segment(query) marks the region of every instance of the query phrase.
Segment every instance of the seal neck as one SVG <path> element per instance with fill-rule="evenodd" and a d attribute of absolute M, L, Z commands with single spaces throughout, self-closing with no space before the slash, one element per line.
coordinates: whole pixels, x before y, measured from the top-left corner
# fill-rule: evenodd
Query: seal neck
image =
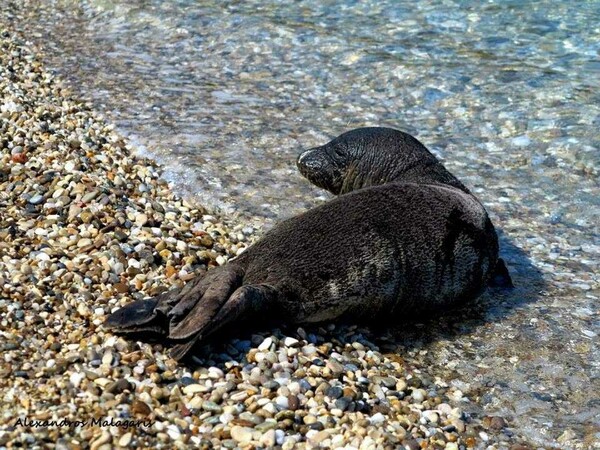
<path fill-rule="evenodd" d="M 393 164 L 379 165 L 369 165 L 377 169 L 364 170 L 359 162 L 355 162 L 351 164 L 346 173 L 344 179 L 339 195 L 364 188 L 392 183 L 438 184 L 447 185 L 459 189 L 468 194 L 472 194 L 461 182 L 448 171 L 444 167 L 437 159 L 432 158 L 425 161 L 417 161 L 407 166 L 399 167 Z"/>

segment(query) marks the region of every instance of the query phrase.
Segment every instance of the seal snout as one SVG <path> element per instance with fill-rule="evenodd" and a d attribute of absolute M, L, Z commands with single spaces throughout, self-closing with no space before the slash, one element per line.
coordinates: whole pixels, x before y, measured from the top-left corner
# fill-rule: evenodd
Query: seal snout
<path fill-rule="evenodd" d="M 327 153 L 322 147 L 317 147 L 302 152 L 297 159 L 297 166 L 301 174 L 312 183 L 319 187 L 329 190 L 330 192 L 337 193 L 337 179 L 339 175 L 334 163 Z"/>
<path fill-rule="evenodd" d="M 322 151 L 320 147 L 315 148 L 304 151 L 300 154 L 297 160 L 297 166 L 301 174 L 311 182 L 319 184 L 319 182 L 329 170 L 327 169 L 331 166 L 331 162 L 327 157 L 327 155 Z"/>
<path fill-rule="evenodd" d="M 303 175 L 307 177 L 311 174 L 321 171 L 328 163 L 323 153 L 319 151 L 319 148 L 314 148 L 305 151 L 300 154 L 297 160 L 297 166 L 300 171 Z"/>
<path fill-rule="evenodd" d="M 300 171 L 305 166 L 306 162 L 312 160 L 311 155 L 314 151 L 314 149 L 310 149 L 302 152 L 298 157 L 296 161 L 296 165 Z"/>

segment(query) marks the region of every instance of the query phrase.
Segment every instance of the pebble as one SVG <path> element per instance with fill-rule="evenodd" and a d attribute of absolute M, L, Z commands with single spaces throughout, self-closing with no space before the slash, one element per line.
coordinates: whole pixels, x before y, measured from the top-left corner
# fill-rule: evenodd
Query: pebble
<path fill-rule="evenodd" d="M 90 450 L 97 450 L 101 448 L 104 444 L 109 444 L 112 440 L 111 434 L 107 431 L 109 430 L 104 430 L 99 437 L 92 441 L 90 445 Z"/>
<path fill-rule="evenodd" d="M 270 337 L 265 339 L 264 340 L 258 347 L 258 350 L 264 352 L 264 351 L 268 351 L 273 342 L 271 338 Z"/>
<path fill-rule="evenodd" d="M 432 423 L 436 423 L 439 421 L 439 417 L 437 413 L 433 411 L 423 411 L 422 415 L 427 421 Z"/>
<path fill-rule="evenodd" d="M 36 194 L 29 199 L 29 203 L 33 205 L 37 205 L 43 203 L 44 199 L 44 198 L 42 195 L 38 194 Z"/>
<path fill-rule="evenodd" d="M 259 443 L 268 448 L 271 448 L 275 446 L 277 442 L 276 438 L 276 434 L 275 430 L 271 429 L 266 431 L 260 436 Z"/>
<path fill-rule="evenodd" d="M 203 402 L 202 407 L 203 410 L 215 413 L 221 413 L 222 411 L 222 407 L 214 402 L 210 401 L 207 401 Z"/>
<path fill-rule="evenodd" d="M 423 389 L 413 389 L 411 396 L 415 402 L 421 402 L 425 399 L 426 393 Z"/>
<path fill-rule="evenodd" d="M 341 397 L 343 395 L 343 391 L 341 387 L 337 386 L 332 386 L 326 390 L 326 395 L 329 397 L 333 399 L 337 399 Z"/>
<path fill-rule="evenodd" d="M 237 442 L 242 443 L 249 443 L 252 439 L 253 435 L 253 431 L 251 428 L 239 426 L 233 426 L 230 431 L 232 439 L 233 439 Z"/>
<path fill-rule="evenodd" d="M 300 345 L 300 341 L 297 340 L 297 339 L 290 337 L 286 337 L 283 341 L 284 346 L 289 347 L 296 347 Z"/>
<path fill-rule="evenodd" d="M 385 420 L 385 416 L 381 413 L 377 413 L 370 417 L 370 423 L 373 425 L 381 425 Z"/>
<path fill-rule="evenodd" d="M 118 441 L 118 445 L 122 447 L 128 447 L 132 441 L 133 435 L 131 432 L 127 432 L 121 436 Z"/>

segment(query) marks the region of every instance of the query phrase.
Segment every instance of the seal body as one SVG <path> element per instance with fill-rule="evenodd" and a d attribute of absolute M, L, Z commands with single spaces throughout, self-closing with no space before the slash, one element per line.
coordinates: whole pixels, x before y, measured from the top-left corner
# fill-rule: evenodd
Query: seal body
<path fill-rule="evenodd" d="M 245 279 L 250 283 L 269 283 L 285 294 L 278 301 L 283 315 L 289 320 L 301 322 L 317 322 L 345 317 L 353 320 L 376 319 L 403 314 L 413 310 L 442 309 L 458 302 L 468 300 L 480 293 L 485 286 L 490 269 L 496 263 L 498 247 L 495 231 L 483 207 L 473 197 L 455 189 L 442 186 L 392 183 L 349 193 L 282 223 L 264 236 L 258 243 L 249 249 L 242 263 L 247 266 Z"/>
<path fill-rule="evenodd" d="M 115 312 L 104 324 L 122 333 L 157 333 L 174 341 L 173 357 L 182 358 L 197 343 L 225 325 L 239 321 L 301 323 L 313 323 L 341 319 L 365 322 L 377 320 L 400 320 L 408 314 L 430 311 L 439 312 L 473 299 L 481 293 L 500 265 L 496 232 L 483 206 L 422 144 L 407 134 L 387 128 L 364 128 L 345 133 L 324 146 L 303 152 L 297 161 L 301 173 L 315 184 L 339 195 L 329 202 L 278 224 L 238 258 L 191 281 L 183 289 L 171 291 L 153 299 L 135 302 Z"/>

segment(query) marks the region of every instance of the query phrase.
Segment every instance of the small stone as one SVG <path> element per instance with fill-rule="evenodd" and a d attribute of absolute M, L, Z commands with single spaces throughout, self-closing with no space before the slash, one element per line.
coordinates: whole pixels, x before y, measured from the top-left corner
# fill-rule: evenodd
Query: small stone
<path fill-rule="evenodd" d="M 84 223 L 90 223 L 94 216 L 90 211 L 82 211 L 79 216 L 79 219 Z"/>
<path fill-rule="evenodd" d="M 500 430 L 508 426 L 504 418 L 497 416 L 493 416 L 495 417 L 491 417 L 490 424 L 490 428 L 496 430 Z"/>
<path fill-rule="evenodd" d="M 300 341 L 294 338 L 290 337 L 286 337 L 283 341 L 284 346 L 289 347 L 296 347 L 300 345 Z"/>
<path fill-rule="evenodd" d="M 215 413 L 219 413 L 219 415 L 222 411 L 222 407 L 215 403 L 211 401 L 207 401 L 203 402 L 202 407 L 203 410 Z"/>
<path fill-rule="evenodd" d="M 173 424 L 168 426 L 167 427 L 167 433 L 170 438 L 174 441 L 176 441 L 180 439 L 181 435 L 181 431 L 180 431 L 178 426 Z"/>
<path fill-rule="evenodd" d="M 64 168 L 66 172 L 71 172 L 75 170 L 76 168 L 76 164 L 74 161 L 70 160 L 65 163 Z"/>
<path fill-rule="evenodd" d="M 424 416 L 427 421 L 432 423 L 436 423 L 439 421 L 439 417 L 437 413 L 436 412 L 427 410 L 428 411 L 423 411 L 422 415 Z"/>
<path fill-rule="evenodd" d="M 37 205 L 42 203 L 44 202 L 44 198 L 42 195 L 38 194 L 36 194 L 29 199 L 29 203 L 33 205 Z"/>
<path fill-rule="evenodd" d="M 288 408 L 293 411 L 297 410 L 300 404 L 299 401 L 298 397 L 295 395 L 289 395 L 288 398 Z"/>
<path fill-rule="evenodd" d="M 333 386 L 328 389 L 327 389 L 325 394 L 332 399 L 336 399 L 340 398 L 343 394 L 343 391 L 341 387 L 335 386 Z"/>
<path fill-rule="evenodd" d="M 211 389 L 201 384 L 190 384 L 190 385 L 183 388 L 183 393 L 186 395 L 191 395 L 199 393 L 209 392 L 210 390 Z"/>
<path fill-rule="evenodd" d="M 262 385 L 263 387 L 268 389 L 271 390 L 277 390 L 280 386 L 281 385 L 277 382 L 273 380 L 266 380 Z"/>
<path fill-rule="evenodd" d="M 148 220 L 149 220 L 147 215 L 145 214 L 138 214 L 135 219 L 136 226 L 137 225 L 141 227 L 147 224 Z"/>
<path fill-rule="evenodd" d="M 80 239 L 77 243 L 77 247 L 80 248 L 92 246 L 93 242 L 91 239 L 87 238 L 82 238 L 84 239 Z"/>
<path fill-rule="evenodd" d="M 303 422 L 308 425 L 317 422 L 317 418 L 314 416 L 310 414 L 308 414 L 303 418 Z"/>
<path fill-rule="evenodd" d="M 232 437 L 236 442 L 243 443 L 249 443 L 252 439 L 253 431 L 251 428 L 239 426 L 233 426 L 230 432 Z"/>
<path fill-rule="evenodd" d="M 344 368 L 341 364 L 336 361 L 332 360 L 330 360 L 326 362 L 326 367 L 330 369 L 334 376 L 335 377 L 337 377 L 344 372 Z"/>
<path fill-rule="evenodd" d="M 134 435 L 130 432 L 126 432 L 128 433 L 123 434 L 118 441 L 118 445 L 122 447 L 128 447 L 132 440 L 133 436 Z"/>
<path fill-rule="evenodd" d="M 132 402 L 131 406 L 131 410 L 133 414 L 138 414 L 142 416 L 148 416 L 151 412 L 151 410 L 149 406 L 144 402 L 137 399 Z"/>
<path fill-rule="evenodd" d="M 378 413 L 377 413 L 370 417 L 370 423 L 373 425 L 381 425 L 385 420 L 385 416 L 382 415 L 384 414 Z"/>
<path fill-rule="evenodd" d="M 276 434 L 274 429 L 269 429 L 271 430 L 268 430 L 262 434 L 259 440 L 260 444 L 264 445 L 265 447 L 270 448 L 274 447 L 276 443 Z"/>
<path fill-rule="evenodd" d="M 127 284 L 120 282 L 113 285 L 114 290 L 119 293 L 128 293 L 129 291 L 129 287 Z"/>
<path fill-rule="evenodd" d="M 277 398 L 276 396 L 275 402 L 279 408 L 280 407 L 282 409 L 288 409 L 289 405 L 288 398 L 283 396 L 278 396 Z"/>
<path fill-rule="evenodd" d="M 343 388 L 342 393 L 344 397 L 349 397 L 347 398 L 353 399 L 357 398 L 357 396 L 356 391 L 355 391 L 351 388 L 347 386 Z"/>
<path fill-rule="evenodd" d="M 316 433 L 309 438 L 309 441 L 313 442 L 313 443 L 318 445 L 319 444 L 323 441 L 329 437 L 329 432 L 328 430 L 324 430 Z"/>
<path fill-rule="evenodd" d="M 91 442 L 90 446 L 90 450 L 98 450 L 105 444 L 107 444 L 111 442 L 112 438 L 111 434 L 107 431 L 109 430 L 104 430 L 100 436 L 95 440 Z"/>
<path fill-rule="evenodd" d="M 216 367 L 210 367 L 208 370 L 208 371 L 209 378 L 216 379 L 220 379 L 224 377 L 224 374 L 222 370 Z"/>
<path fill-rule="evenodd" d="M 80 372 L 75 372 L 70 375 L 69 380 L 74 387 L 78 388 L 81 382 L 85 377 L 85 374 Z"/>
<path fill-rule="evenodd" d="M 134 390 L 130 382 L 125 379 L 120 379 L 118 380 L 113 382 L 107 386 L 105 391 L 109 393 L 116 394 L 122 393 L 123 392 L 127 390 L 132 391 Z"/>
<path fill-rule="evenodd" d="M 351 404 L 352 400 L 346 397 L 341 397 L 335 401 L 335 407 L 340 410 L 345 411 L 348 407 Z"/>
<path fill-rule="evenodd" d="M 412 397 L 414 401 L 419 403 L 424 401 L 425 397 L 425 391 L 421 389 L 413 389 L 411 396 Z"/>
<path fill-rule="evenodd" d="M 402 441 L 402 443 L 405 447 L 406 449 L 411 450 L 421 450 L 421 447 L 419 443 L 416 439 L 410 438 L 409 439 Z"/>
<path fill-rule="evenodd" d="M 85 303 L 79 303 L 77 307 L 77 313 L 83 317 L 87 317 L 91 315 L 91 311 L 87 306 Z"/>
<path fill-rule="evenodd" d="M 273 343 L 272 338 L 268 337 L 270 338 L 263 339 L 265 340 L 258 346 L 258 350 L 261 351 L 267 351 L 269 350 L 272 343 Z"/>
<path fill-rule="evenodd" d="M 81 199 L 81 202 L 86 203 L 88 203 L 95 199 L 99 192 L 98 190 L 94 190 L 85 194 Z"/>

